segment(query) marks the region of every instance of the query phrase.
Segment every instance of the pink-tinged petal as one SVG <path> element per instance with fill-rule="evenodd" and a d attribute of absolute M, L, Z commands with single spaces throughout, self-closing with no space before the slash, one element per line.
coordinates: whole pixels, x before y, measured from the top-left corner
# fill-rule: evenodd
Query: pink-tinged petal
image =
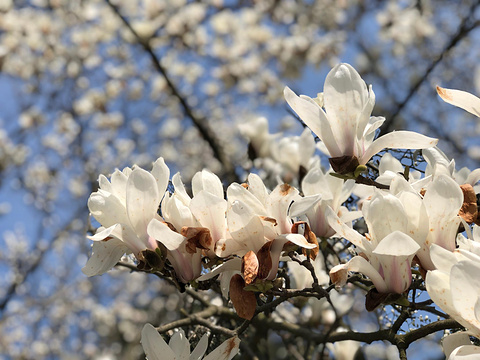
<path fill-rule="evenodd" d="M 171 337 L 168 345 L 172 350 L 175 353 L 176 359 L 183 359 L 187 360 L 189 358 L 190 352 L 190 346 L 189 342 L 184 333 L 183 329 L 181 329 L 181 330 L 174 333 L 172 337 Z"/>
<path fill-rule="evenodd" d="M 453 305 L 461 318 L 465 320 L 468 324 L 466 326 L 470 333 L 477 337 L 480 337 L 480 322 L 475 313 L 475 309 L 478 301 L 480 290 L 480 278 L 478 275 L 480 272 L 480 264 L 467 260 L 465 261 L 461 261 L 452 267 L 450 275 L 450 283 Z"/>
<path fill-rule="evenodd" d="M 142 238 L 147 238 L 147 227 L 150 220 L 156 216 L 158 208 L 160 204 L 160 196 L 158 190 L 157 183 L 153 175 L 142 169 L 138 168 L 133 171 L 128 180 L 127 185 L 126 207 L 128 216 L 131 224 L 136 233 Z"/>
<path fill-rule="evenodd" d="M 459 90 L 447 89 L 437 86 L 437 92 L 442 99 L 446 102 L 453 105 L 463 109 L 480 118 L 480 99 L 472 94 L 464 91 Z"/>
<path fill-rule="evenodd" d="M 237 183 L 232 183 L 227 189 L 227 197 L 228 201 L 232 203 L 236 201 L 240 201 L 245 204 L 256 214 L 262 216 L 266 216 L 268 215 L 265 209 L 265 205 L 250 191 L 241 185 Z"/>
<path fill-rule="evenodd" d="M 218 176 L 214 174 L 210 171 L 205 169 L 200 172 L 197 172 L 192 179 L 192 191 L 194 196 L 200 192 L 201 190 L 205 190 L 216 196 L 220 198 L 224 198 L 224 193 L 223 186 Z"/>
<path fill-rule="evenodd" d="M 463 345 L 471 345 L 470 337 L 467 333 L 462 331 L 463 332 L 458 332 L 451 334 L 447 336 L 442 339 L 442 347 L 446 357 L 448 359 L 451 353 L 457 348 Z"/>
<path fill-rule="evenodd" d="M 129 250 L 121 240 L 112 238 L 106 241 L 98 241 L 93 243 L 92 249 L 92 253 L 86 264 L 82 269 L 83 273 L 88 276 L 101 275 L 111 269 L 121 258 L 124 254 L 129 252 Z"/>
<path fill-rule="evenodd" d="M 210 229 L 211 235 L 214 243 L 220 239 L 225 238 L 226 234 L 226 219 L 227 201 L 204 190 L 202 190 L 190 201 L 190 209 L 193 215 L 197 218 L 201 225 Z"/>
<path fill-rule="evenodd" d="M 88 200 L 88 207 L 92 216 L 104 227 L 109 227 L 118 223 L 129 223 L 124 203 L 119 198 L 112 194 L 101 190 L 98 191 L 91 194 Z"/>
<path fill-rule="evenodd" d="M 208 334 L 204 334 L 191 354 L 189 358 L 189 360 L 201 360 L 207 349 L 208 345 Z"/>
<path fill-rule="evenodd" d="M 239 249 L 235 249 L 235 254 L 241 256 L 245 253 L 251 250 L 257 252 L 262 247 L 265 242 L 263 227 L 263 224 L 260 218 L 251 211 L 250 208 L 240 201 L 234 201 L 229 208 L 227 215 L 227 223 L 230 234 L 234 241 L 238 243 Z M 230 255 L 234 252 L 229 252 L 228 249 L 233 241 L 229 240 L 225 242 L 226 252 L 222 252 L 222 257 Z"/>
<path fill-rule="evenodd" d="M 401 293 L 410 287 L 411 279 L 411 263 L 415 254 L 421 247 L 409 236 L 399 231 L 394 231 L 383 239 L 375 249 L 373 253 L 377 258 L 382 269 L 384 279 L 390 292 Z"/>
<path fill-rule="evenodd" d="M 203 360 L 231 360 L 237 354 L 239 350 L 240 340 L 238 337 L 232 337 L 224 342 L 218 347 L 208 355 Z"/>
<path fill-rule="evenodd" d="M 163 339 L 154 327 L 150 324 L 145 324 L 142 330 L 141 337 L 141 342 L 145 353 L 148 360 L 176 360 L 176 355 Z"/>
<path fill-rule="evenodd" d="M 359 233 L 346 225 L 335 213 L 332 209 L 328 207 L 325 213 L 327 220 L 330 226 L 336 231 L 338 235 L 346 239 L 363 251 L 369 252 L 367 249 L 371 248 L 370 247 L 367 239 Z"/>
<path fill-rule="evenodd" d="M 480 357 L 480 348 L 479 346 L 471 345 L 464 345 L 457 348 L 452 352 L 448 358 L 448 360 L 478 360 Z"/>
<path fill-rule="evenodd" d="M 168 183 L 169 181 L 170 171 L 168 167 L 165 163 L 163 158 L 161 157 L 154 162 L 151 173 L 156 181 L 159 195 L 162 197 L 167 189 Z"/>
<path fill-rule="evenodd" d="M 348 262 L 346 264 L 348 271 L 352 271 L 361 273 L 370 278 L 378 292 L 383 293 L 388 292 L 388 288 L 386 283 L 378 271 L 366 260 L 360 256 L 355 256 Z"/>
<path fill-rule="evenodd" d="M 242 259 L 237 257 L 232 258 L 234 259 L 229 260 L 222 264 L 218 266 L 213 270 L 205 274 L 204 274 L 197 279 L 199 281 L 204 281 L 212 278 L 224 272 L 231 271 L 238 271 L 240 274 L 242 262 Z"/>
<path fill-rule="evenodd" d="M 431 138 L 415 132 L 407 131 L 395 131 L 384 135 L 375 140 L 366 150 L 359 160 L 359 164 L 366 164 L 370 158 L 385 148 L 404 149 L 423 149 L 433 147 L 438 143 L 438 139 Z"/>
<path fill-rule="evenodd" d="M 335 140 L 335 138 L 325 112 L 311 99 L 306 99 L 298 96 L 289 88 L 285 86 L 284 93 L 286 101 L 302 120 L 322 141 L 325 145 L 331 157 L 335 157 L 343 155 Z"/>

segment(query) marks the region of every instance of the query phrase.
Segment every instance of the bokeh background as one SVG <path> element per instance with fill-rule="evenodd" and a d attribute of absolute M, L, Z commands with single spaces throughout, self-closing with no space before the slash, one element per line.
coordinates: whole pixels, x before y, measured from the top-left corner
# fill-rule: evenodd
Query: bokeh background
<path fill-rule="evenodd" d="M 322 91 L 325 74 L 338 62 L 350 62 L 373 88 L 377 99 L 373 115 L 387 117 L 381 132 L 406 129 L 441 138 L 439 147 L 460 166 L 480 167 L 480 119 L 442 102 L 435 93 L 436 84 L 480 94 L 480 1 L 471 1 L 271 0 L 0 0 L 0 358 L 9 359 L 137 359 L 144 357 L 139 341 L 143 323 L 162 324 L 177 319 L 186 299 L 174 287 L 154 277 L 117 268 L 100 277 L 88 278 L 80 271 L 88 258 L 91 242 L 84 236 L 92 228 L 86 204 L 89 194 L 97 189 L 97 177 L 134 164 L 149 169 L 153 161 L 162 155 L 173 173 L 180 171 L 186 185 L 196 171 L 207 168 L 219 175 L 226 185 L 232 181 L 244 181 L 249 171 L 259 172 L 266 180 L 295 180 L 300 170 L 298 164 L 286 163 L 282 151 L 293 152 L 283 143 L 274 159 L 254 159 L 249 141 L 255 137 L 238 124 L 252 124 L 262 117 L 267 118 L 269 132 L 298 137 L 304 128 L 283 100 L 283 88 L 287 85 L 298 93 L 313 96 Z M 426 341 L 413 358 L 442 358 L 438 337 Z M 363 315 L 361 298 L 356 322 L 365 329 L 378 330 L 379 314 Z M 371 358 L 395 358 L 385 345 L 373 344 Z M 284 351 L 271 358 L 289 358 Z M 260 133 L 266 123 L 264 119 L 257 124 Z"/>

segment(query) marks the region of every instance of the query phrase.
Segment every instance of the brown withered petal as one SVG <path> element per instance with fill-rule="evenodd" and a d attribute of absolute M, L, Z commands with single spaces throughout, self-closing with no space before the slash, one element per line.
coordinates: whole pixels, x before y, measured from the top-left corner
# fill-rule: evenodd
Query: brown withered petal
<path fill-rule="evenodd" d="M 308 223 L 304 221 L 300 221 L 293 224 L 291 230 L 292 233 L 299 233 L 298 229 L 300 225 L 304 225 L 304 229 L 303 234 L 306 239 L 308 243 L 317 245 L 316 246 L 316 248 L 312 249 L 302 249 L 302 253 L 306 256 L 308 257 L 308 256 L 313 260 L 315 260 L 317 255 L 319 251 L 318 241 L 316 236 L 311 230 L 309 227 Z"/>
<path fill-rule="evenodd" d="M 289 194 L 294 188 L 288 184 L 286 183 L 285 183 L 280 186 L 280 195 L 285 196 Z"/>
<path fill-rule="evenodd" d="M 245 285 L 245 281 L 239 274 L 235 274 L 230 281 L 230 297 L 234 307 L 239 317 L 244 319 L 251 320 L 255 314 L 256 306 L 256 300 L 254 292 L 244 290 Z"/>
<path fill-rule="evenodd" d="M 366 294 L 365 303 L 365 307 L 368 312 L 370 312 L 374 310 L 387 299 L 389 293 L 380 293 L 376 290 L 378 289 L 373 288 Z"/>
<path fill-rule="evenodd" d="M 478 212 L 475 192 L 473 188 L 470 184 L 465 184 L 460 186 L 463 193 L 464 199 L 463 205 L 459 211 L 459 214 L 469 225 L 477 220 Z"/>
<path fill-rule="evenodd" d="M 335 172 L 339 174 L 346 174 L 353 173 L 356 169 L 358 167 L 359 163 L 358 159 L 354 156 L 345 155 L 345 156 L 330 158 L 329 160 L 330 164 Z"/>
<path fill-rule="evenodd" d="M 253 251 L 249 251 L 242 259 L 242 269 L 241 269 L 246 286 L 247 285 L 251 284 L 255 279 L 257 277 L 259 266 L 259 264 L 257 256 Z"/>
<path fill-rule="evenodd" d="M 211 234 L 209 229 L 204 227 L 182 227 L 180 234 L 187 238 L 187 250 L 190 254 L 196 252 L 195 247 L 203 250 L 209 250 L 213 240 L 212 239 Z"/>
<path fill-rule="evenodd" d="M 164 222 L 169 228 L 171 230 L 175 232 L 178 232 L 176 228 L 175 229 L 174 225 L 168 222 L 164 221 Z"/>
<path fill-rule="evenodd" d="M 256 278 L 263 279 L 267 278 L 272 268 L 272 263 L 271 252 L 270 252 L 273 241 L 269 241 L 263 245 L 257 253 L 257 257 L 259 265 L 258 273 Z"/>
<path fill-rule="evenodd" d="M 277 220 L 274 218 L 269 217 L 265 216 L 260 216 L 260 218 L 263 222 L 264 221 L 272 223 L 275 227 L 277 224 Z"/>

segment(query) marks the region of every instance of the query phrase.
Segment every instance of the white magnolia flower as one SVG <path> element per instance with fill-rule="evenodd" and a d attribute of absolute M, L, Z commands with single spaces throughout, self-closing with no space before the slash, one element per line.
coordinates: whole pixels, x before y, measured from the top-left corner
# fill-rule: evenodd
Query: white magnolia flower
<path fill-rule="evenodd" d="M 307 96 L 298 96 L 286 86 L 284 93 L 286 101 L 312 131 L 318 136 L 325 146 L 328 153 L 331 158 L 330 162 L 335 171 L 345 173 L 354 172 L 357 166 L 366 164 L 373 155 L 385 148 L 399 148 L 418 149 L 427 148 L 435 145 L 439 141 L 411 131 L 397 131 L 382 136 L 374 141 L 375 130 L 379 128 L 386 119 L 370 116 L 375 102 L 375 96 L 371 86 L 368 89 L 365 83 L 355 69 L 350 64 L 339 64 L 330 71 L 325 80 L 323 97 L 324 101 L 324 109 L 314 100 Z"/>
<path fill-rule="evenodd" d="M 448 89 L 437 86 L 437 92 L 442 99 L 446 102 L 463 109 L 480 118 L 480 99 L 472 94 L 464 91 L 458 90 Z"/>
<path fill-rule="evenodd" d="M 421 214 L 415 207 L 422 209 L 420 196 L 408 192 L 402 197 L 396 197 L 391 194 L 387 194 L 381 191 L 377 191 L 372 199 L 364 204 L 362 211 L 369 230 L 368 236 L 363 236 L 343 223 L 331 209 L 327 209 L 327 218 L 330 225 L 337 233 L 353 243 L 364 256 L 355 256 L 345 264 L 337 265 L 331 269 L 330 274 L 333 282 L 342 287 L 347 279 L 348 270 L 362 273 L 370 278 L 379 293 L 403 293 L 411 284 L 411 262 L 425 238 L 425 230 L 426 224 L 421 222 Z M 414 210 L 413 215 L 410 210 Z"/>
<path fill-rule="evenodd" d="M 91 214 L 101 225 L 96 234 L 87 238 L 94 241 L 92 254 L 82 271 L 89 276 L 102 274 L 112 268 L 125 253 L 133 253 L 139 260 L 143 260 L 142 253 L 145 249 L 154 250 L 158 247 L 156 240 L 147 234 L 147 227 L 151 220 L 160 218 L 157 212 L 162 198 L 167 188 L 169 176 L 169 170 L 163 159 L 159 158 L 153 165 L 152 171 L 148 172 L 138 167 L 132 169 L 126 168 L 122 171 L 116 170 L 109 181 L 104 175 L 99 176 L 99 190 L 91 194 L 87 204 Z"/>
<path fill-rule="evenodd" d="M 474 253 L 464 249 L 459 249 L 452 252 L 434 244 L 430 249 L 431 258 L 437 270 L 428 271 L 425 281 L 426 288 L 432 300 L 444 311 L 466 328 L 469 334 L 480 338 L 480 303 L 478 300 L 480 296 L 480 279 L 478 275 L 480 272 L 480 256 Z"/>
<path fill-rule="evenodd" d="M 204 357 L 206 351 L 208 346 L 208 336 L 206 333 L 202 338 L 191 354 L 190 351 L 190 344 L 183 330 L 176 332 L 171 338 L 168 345 L 154 327 L 150 324 L 146 324 L 142 330 L 141 341 L 144 350 L 148 360 L 230 360 L 238 353 L 240 341 L 239 337 L 232 337 L 224 342 L 209 354 Z"/>
<path fill-rule="evenodd" d="M 462 331 L 451 334 L 443 338 L 442 343 L 443 350 L 447 360 L 474 360 L 480 358 L 480 347 L 473 345 L 467 332 Z"/>
<path fill-rule="evenodd" d="M 317 237 L 323 237 L 327 238 L 334 235 L 335 231 L 330 226 L 327 221 L 325 214 L 326 208 L 329 207 L 341 218 L 343 222 L 350 222 L 360 217 L 362 212 L 358 211 L 349 212 L 347 208 L 342 205 L 350 196 L 355 185 L 355 180 L 350 180 L 344 181 L 344 180 L 330 175 L 330 171 L 324 174 L 319 165 L 312 168 L 303 179 L 302 184 L 302 188 L 305 198 L 300 199 L 293 204 L 290 210 L 291 215 L 301 215 L 305 213 L 311 229 Z M 321 198 L 315 205 L 305 212 L 302 206 L 303 200 L 319 194 Z"/>

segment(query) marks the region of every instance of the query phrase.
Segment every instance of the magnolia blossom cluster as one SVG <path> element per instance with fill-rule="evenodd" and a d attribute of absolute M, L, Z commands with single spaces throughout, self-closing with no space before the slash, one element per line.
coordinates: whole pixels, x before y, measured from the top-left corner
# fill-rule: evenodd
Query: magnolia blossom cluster
<path fill-rule="evenodd" d="M 220 179 L 207 169 L 193 175 L 190 194 L 177 172 L 170 180 L 170 171 L 162 157 L 155 161 L 150 172 L 136 166 L 115 171 L 110 180 L 100 175 L 99 190 L 90 196 L 87 207 L 101 226 L 90 239 L 94 241 L 92 255 L 82 271 L 89 276 L 102 274 L 110 269 L 126 254 L 133 255 L 140 270 L 159 271 L 183 283 L 207 281 L 218 275 L 223 297 L 230 298 L 240 318 L 252 319 L 256 312 L 256 292 L 266 292 L 273 287 L 283 287 L 283 283 L 275 282 L 281 261 L 289 261 L 292 252 L 304 253 L 306 261 L 314 260 L 319 252 L 319 242 L 331 237 L 342 237 L 355 246 L 354 256 L 330 269 L 330 280 L 339 287 L 347 283 L 349 272 L 358 272 L 369 278 L 374 286 L 367 297 L 366 309 L 373 310 L 390 294 L 404 294 L 412 283 L 412 267 L 417 267 L 426 281 L 427 290 L 436 304 L 466 327 L 472 335 L 480 337 L 479 303 L 480 286 L 475 276 L 480 261 L 477 198 L 480 170 L 455 169 L 455 165 L 436 146 L 438 140 L 408 131 L 396 131 L 374 139 L 385 118 L 371 116 L 376 99 L 372 87 L 368 88 L 354 68 L 347 64 L 339 64 L 332 69 L 325 80 L 324 91 L 316 97 L 299 96 L 285 87 L 285 100 L 321 141 L 319 147 L 329 158 L 332 169 L 324 172 L 318 159 L 310 162 L 298 155 L 293 167 L 298 170 L 299 163 L 309 170 L 301 181 L 301 190 L 282 182 L 270 191 L 258 175 L 249 173 L 245 184 L 232 183 L 225 189 Z M 385 148 L 423 149 L 422 154 L 427 163 L 424 176 L 414 172 L 408 175 L 400 161 L 386 153 L 379 163 L 379 177 L 369 183 L 364 176 L 369 160 Z M 250 126 L 243 127 L 260 154 L 266 154 L 276 146 L 292 149 L 314 150 L 307 131 L 292 144 L 274 145 L 263 120 L 258 120 L 260 130 L 255 134 Z M 447 101 L 478 115 L 480 100 L 472 95 L 457 91 L 438 88 L 439 94 Z M 350 211 L 343 205 L 352 193 L 359 197 L 359 211 Z M 365 234 L 353 229 L 352 221 L 363 217 L 367 227 Z M 146 346 L 157 334 L 151 326 L 144 329 Z M 154 352 L 169 348 L 164 342 L 145 351 L 151 360 Z M 184 341 L 184 334 L 178 333 L 171 340 L 174 344 Z M 457 237 L 460 227 L 466 230 L 469 238 Z M 198 353 L 205 353 L 203 338 Z M 181 345 L 186 353 L 190 346 Z"/>

